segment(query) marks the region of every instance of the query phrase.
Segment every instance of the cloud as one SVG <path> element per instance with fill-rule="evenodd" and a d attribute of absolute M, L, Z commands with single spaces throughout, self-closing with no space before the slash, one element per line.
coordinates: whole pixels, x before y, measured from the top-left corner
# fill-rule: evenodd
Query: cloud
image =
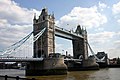
<path fill-rule="evenodd" d="M 107 49 L 108 54 L 109 52 L 109 57 L 111 58 L 115 57 L 113 58 L 118 57 L 120 57 L 120 32 L 116 32 L 116 36 L 115 34 L 116 39 L 110 42 L 113 44 Z"/>
<path fill-rule="evenodd" d="M 107 5 L 104 3 L 99 2 L 98 5 L 98 6 L 101 10 L 102 12 L 104 8 L 107 8 Z"/>
<path fill-rule="evenodd" d="M 106 8 L 108 6 L 104 3 L 99 2 L 99 8 Z"/>
<path fill-rule="evenodd" d="M 76 27 L 76 25 L 80 24 L 81 25 L 85 26 L 89 28 L 98 27 L 103 24 L 107 22 L 107 20 L 106 16 L 100 13 L 99 12 L 97 7 L 95 6 L 89 8 L 75 7 L 71 10 L 71 12 L 66 15 L 62 16 L 58 22 L 57 20 L 57 25 L 61 27 L 63 27 L 69 29 Z M 68 24 L 70 25 L 67 25 Z"/>
<path fill-rule="evenodd" d="M 120 32 L 118 32 L 119 37 L 120 36 Z"/>
<path fill-rule="evenodd" d="M 120 40 L 115 41 L 113 42 L 113 46 L 107 50 L 109 54 L 110 59 L 111 58 L 116 57 L 120 57 Z"/>
<path fill-rule="evenodd" d="M 38 13 L 37 14 L 41 11 L 39 11 L 35 9 L 30 9 L 19 6 L 20 5 L 12 0 L 0 0 L 0 6 L 1 4 L 0 11 L 0 43 L 1 41 L 0 46 L 0 50 L 9 46 L 16 42 L 24 37 L 32 31 L 32 21 L 34 13 Z"/>
<path fill-rule="evenodd" d="M 120 23 L 120 19 L 118 19 L 117 22 Z"/>
<path fill-rule="evenodd" d="M 88 35 L 88 41 L 92 48 L 95 54 L 98 52 L 103 51 L 101 52 L 105 51 L 106 53 L 106 51 L 109 47 L 110 44 L 111 46 L 110 42 L 116 34 L 115 32 L 111 32 L 106 31 L 102 32 L 91 34 Z M 90 51 L 90 53 L 91 53 L 91 52 Z"/>
<path fill-rule="evenodd" d="M 117 22 L 120 23 L 120 2 L 119 2 L 115 4 L 113 4 L 112 9 L 112 13 L 114 14 L 115 18 L 116 20 L 117 18 Z"/>
<path fill-rule="evenodd" d="M 104 43 L 108 41 L 112 38 L 113 38 L 113 37 L 115 34 L 115 32 L 109 32 L 106 31 L 102 32 L 93 34 L 89 34 L 88 37 L 89 40 L 93 43 L 99 44 Z"/>
<path fill-rule="evenodd" d="M 0 18 L 5 19 L 7 19 L 9 23 L 14 24 L 22 24 L 31 23 L 30 19 L 31 21 L 31 17 L 27 18 L 25 17 L 30 16 L 32 16 L 31 12 L 32 14 L 32 11 L 25 8 L 22 8 L 18 6 L 18 4 L 13 1 L 9 0 L 6 1 L 0 1 L 0 6 L 1 4 L 0 10 L 0 14 L 1 12 L 0 17 Z"/>
<path fill-rule="evenodd" d="M 105 8 L 109 8 L 109 6 L 107 6 L 107 4 L 99 2 L 98 5 L 98 9 L 99 7 L 100 11 L 104 11 Z"/>
<path fill-rule="evenodd" d="M 120 2 L 117 3 L 112 6 L 113 15 L 114 14 L 120 14 Z"/>
<path fill-rule="evenodd" d="M 109 58 L 117 57 L 120 56 L 119 53 L 120 55 L 120 32 L 115 32 L 103 31 L 105 32 L 101 32 L 94 34 L 90 34 L 88 35 L 89 43 L 91 46 L 94 52 L 96 53 L 100 51 L 105 51 L 109 56 Z"/>

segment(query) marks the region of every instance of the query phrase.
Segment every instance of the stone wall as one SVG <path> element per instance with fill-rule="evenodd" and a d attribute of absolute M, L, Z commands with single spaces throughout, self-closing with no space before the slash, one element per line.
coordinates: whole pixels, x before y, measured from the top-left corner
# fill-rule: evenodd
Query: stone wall
<path fill-rule="evenodd" d="M 44 69 L 67 69 L 67 67 L 64 62 L 64 58 L 48 58 L 44 60 Z"/>

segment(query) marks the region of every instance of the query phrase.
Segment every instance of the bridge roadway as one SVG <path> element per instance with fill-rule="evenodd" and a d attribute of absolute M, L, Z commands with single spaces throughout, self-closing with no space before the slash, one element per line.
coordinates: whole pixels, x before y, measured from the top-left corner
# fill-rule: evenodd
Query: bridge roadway
<path fill-rule="evenodd" d="M 42 61 L 44 59 L 42 58 L 29 58 L 17 57 L 12 58 L 0 57 L 0 62 L 29 62 L 38 61 Z"/>
<path fill-rule="evenodd" d="M 76 32 L 70 31 L 69 31 L 65 29 L 55 26 L 55 34 L 56 36 L 68 39 L 72 40 L 77 37 L 79 38 L 83 38 L 83 36 L 75 33 Z"/>
<path fill-rule="evenodd" d="M 42 61 L 44 59 L 42 58 L 29 58 L 31 57 L 27 58 L 19 57 L 10 58 L 4 57 L 0 57 L 0 62 L 33 62 Z M 66 58 L 66 59 L 63 60 L 65 61 L 69 61 L 78 62 L 82 62 L 82 60 L 80 59 L 70 59 Z M 95 62 L 101 63 L 105 63 L 105 61 L 97 61 Z"/>
<path fill-rule="evenodd" d="M 0 62 L 32 62 L 36 61 L 34 62 L 41 61 L 44 59 L 42 58 L 28 58 L 18 57 L 10 58 L 4 57 L 0 57 Z M 81 62 L 83 60 L 77 59 L 64 59 L 64 61 L 72 61 Z"/>

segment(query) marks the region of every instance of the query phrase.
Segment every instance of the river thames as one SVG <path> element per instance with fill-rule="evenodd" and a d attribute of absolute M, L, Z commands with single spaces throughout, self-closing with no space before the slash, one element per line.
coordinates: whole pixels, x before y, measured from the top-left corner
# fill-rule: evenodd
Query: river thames
<path fill-rule="evenodd" d="M 16 76 L 31 78 L 36 78 L 38 80 L 120 80 L 120 68 L 105 68 L 103 69 L 91 71 L 72 71 L 67 73 L 69 74 L 65 75 L 58 75 L 44 76 L 25 76 L 25 70 L 11 69 L 0 69 L 0 75 Z"/>

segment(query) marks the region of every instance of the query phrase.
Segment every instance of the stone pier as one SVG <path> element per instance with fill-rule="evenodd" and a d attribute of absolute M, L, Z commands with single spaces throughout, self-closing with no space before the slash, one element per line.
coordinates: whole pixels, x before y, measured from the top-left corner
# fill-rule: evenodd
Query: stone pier
<path fill-rule="evenodd" d="M 67 67 L 64 63 L 64 59 L 62 58 L 47 58 L 45 59 L 41 62 L 31 62 L 27 64 L 26 75 L 27 76 L 33 76 L 48 75 L 60 75 L 67 74 Z"/>

